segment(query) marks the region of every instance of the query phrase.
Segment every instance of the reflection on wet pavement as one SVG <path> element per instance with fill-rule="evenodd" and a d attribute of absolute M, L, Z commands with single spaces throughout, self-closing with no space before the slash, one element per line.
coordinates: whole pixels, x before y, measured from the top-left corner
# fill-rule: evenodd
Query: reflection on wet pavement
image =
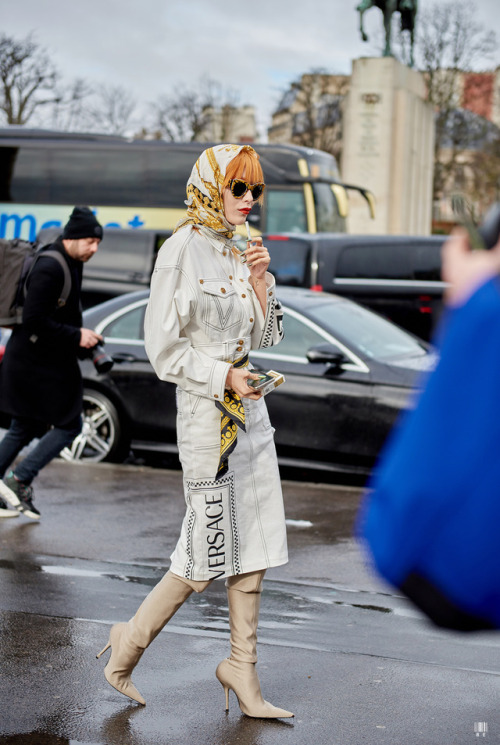
<path fill-rule="evenodd" d="M 6 571 L 5 577 L 12 573 L 27 586 L 33 581 L 30 575 L 47 575 L 60 578 L 74 584 L 75 579 L 81 583 L 88 579 L 88 594 L 96 595 L 109 593 L 108 583 L 128 583 L 144 586 L 144 595 L 153 587 L 166 569 L 155 570 L 148 566 L 90 562 L 76 559 L 69 560 L 67 564 L 62 564 L 59 559 L 49 556 L 33 556 L 30 561 L 26 556 L 13 555 L 11 559 L 0 559 L 0 570 Z M 393 609 L 380 605 L 354 602 L 355 597 L 365 595 L 366 591 L 346 587 L 319 584 L 310 580 L 306 582 L 275 580 L 266 578 L 264 592 L 267 602 L 268 614 L 274 621 L 266 621 L 265 614 L 261 620 L 261 628 L 285 630 L 304 622 L 310 622 L 323 605 L 336 605 L 391 613 Z M 211 630 L 227 629 L 227 609 L 224 584 L 220 582 L 213 585 L 207 593 L 193 596 L 183 609 L 191 609 L 186 615 L 185 626 L 191 629 Z M 121 593 L 119 588 L 112 591 Z"/>
<path fill-rule="evenodd" d="M 474 721 L 489 721 L 490 732 L 500 731 L 498 716 L 500 640 L 493 633 L 467 637 L 440 632 L 429 626 L 412 606 L 371 574 L 352 535 L 361 489 L 351 486 L 288 481 L 283 483 L 289 542 L 290 564 L 269 571 L 265 579 L 259 628 L 259 673 L 266 698 L 297 713 L 293 722 L 269 722 L 243 717 L 232 694 L 229 714 L 224 712 L 224 693 L 214 674 L 217 663 L 229 652 L 228 608 L 224 582 L 216 582 L 201 596 L 193 595 L 145 653 L 133 679 L 147 700 L 147 708 L 130 703 L 103 680 L 104 661 L 94 657 L 107 640 L 111 623 L 128 619 L 165 572 L 184 511 L 180 473 L 123 466 L 79 466 L 53 463 L 41 473 L 37 493 L 44 519 L 39 523 L 0 524 L 0 745 L 277 745 L 332 745 L 366 743 L 429 745 L 469 742 Z"/>

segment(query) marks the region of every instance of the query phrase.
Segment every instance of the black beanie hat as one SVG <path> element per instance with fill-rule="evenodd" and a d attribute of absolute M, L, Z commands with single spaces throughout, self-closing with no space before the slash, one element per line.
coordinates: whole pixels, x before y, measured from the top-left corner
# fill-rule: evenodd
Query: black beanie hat
<path fill-rule="evenodd" d="M 102 239 L 103 235 L 103 231 L 102 227 L 92 212 L 88 207 L 75 207 L 72 212 L 68 221 L 64 228 L 62 238 L 67 239 L 96 238 Z"/>

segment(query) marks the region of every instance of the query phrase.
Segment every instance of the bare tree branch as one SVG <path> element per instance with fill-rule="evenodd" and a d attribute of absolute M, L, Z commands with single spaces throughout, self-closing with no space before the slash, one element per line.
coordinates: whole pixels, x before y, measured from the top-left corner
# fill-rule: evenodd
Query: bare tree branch
<path fill-rule="evenodd" d="M 282 99 L 281 108 L 285 113 L 284 120 L 290 128 L 289 132 L 279 134 L 280 141 L 287 140 L 299 145 L 317 148 L 333 154 L 339 160 L 342 146 L 342 113 L 344 99 L 349 87 L 349 76 L 328 74 L 323 70 L 314 70 L 309 73 L 302 75 L 300 79 L 292 83 L 291 88 Z M 275 112 L 273 122 L 277 119 Z"/>
<path fill-rule="evenodd" d="M 484 139 L 489 132 L 488 123 L 481 124 L 478 120 L 459 112 L 464 106 L 463 86 L 464 74 L 472 71 L 477 62 L 491 57 L 497 46 L 494 31 L 487 31 L 476 21 L 476 5 L 465 0 L 457 0 L 453 2 L 436 2 L 417 17 L 416 55 L 419 66 L 426 79 L 429 100 L 435 108 L 435 147 L 434 200 L 444 199 L 448 191 L 456 189 L 459 184 L 464 185 L 464 175 L 470 168 L 464 169 L 464 151 L 477 151 L 481 141 L 479 130 L 482 126 Z M 471 156 L 471 161 L 480 162 L 477 158 Z"/>
<path fill-rule="evenodd" d="M 77 78 L 70 84 L 66 86 L 60 85 L 57 86 L 57 97 L 51 109 L 50 125 L 55 129 L 67 131 L 79 131 L 87 129 L 89 125 L 88 112 L 88 101 L 92 93 L 92 88 L 83 78 Z"/>
<path fill-rule="evenodd" d="M 45 51 L 41 49 L 37 43 L 33 41 L 31 35 L 19 41 L 2 33 L 0 37 L 0 111 L 4 114 L 7 124 L 26 124 L 37 109 L 57 102 L 56 86 L 58 79 L 58 73 Z"/>
<path fill-rule="evenodd" d="M 191 89 L 178 85 L 171 94 L 162 96 L 152 105 L 154 120 L 153 129 L 160 132 L 162 136 L 171 141 L 193 141 L 211 139 L 228 139 L 231 135 L 231 129 L 234 123 L 238 94 L 231 90 L 226 90 L 217 81 L 204 77 L 199 82 L 197 86 Z M 217 132 L 208 126 L 217 122 Z"/>
<path fill-rule="evenodd" d="M 98 103 L 89 109 L 89 119 L 93 128 L 97 127 L 101 131 L 108 134 L 122 135 L 126 133 L 127 129 L 130 125 L 130 121 L 136 107 L 136 102 L 124 87 L 118 85 L 116 86 L 102 86 L 97 93 Z"/>

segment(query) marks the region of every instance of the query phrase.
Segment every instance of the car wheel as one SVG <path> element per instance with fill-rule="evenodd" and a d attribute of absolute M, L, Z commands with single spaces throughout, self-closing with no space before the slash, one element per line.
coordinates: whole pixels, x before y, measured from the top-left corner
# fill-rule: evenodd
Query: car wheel
<path fill-rule="evenodd" d="M 63 460 L 72 461 L 99 462 L 104 461 L 121 462 L 128 453 L 128 442 L 122 427 L 117 409 L 111 401 L 101 392 L 92 390 L 85 390 L 83 396 L 83 424 L 81 434 L 66 448 L 60 453 Z"/>

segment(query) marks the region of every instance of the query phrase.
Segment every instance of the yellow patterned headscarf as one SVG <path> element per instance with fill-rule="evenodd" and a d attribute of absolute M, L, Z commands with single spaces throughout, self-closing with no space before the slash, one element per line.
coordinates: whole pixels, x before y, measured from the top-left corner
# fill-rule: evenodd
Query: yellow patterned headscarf
<path fill-rule="evenodd" d="M 179 221 L 173 232 L 175 232 L 186 225 L 203 225 L 228 238 L 232 238 L 235 227 L 227 221 L 224 215 L 221 189 L 223 184 L 228 164 L 243 150 L 254 151 L 250 146 L 245 146 L 226 144 L 221 144 L 203 151 L 194 166 L 187 184 L 187 197 L 186 204 L 188 208 L 186 216 Z"/>

